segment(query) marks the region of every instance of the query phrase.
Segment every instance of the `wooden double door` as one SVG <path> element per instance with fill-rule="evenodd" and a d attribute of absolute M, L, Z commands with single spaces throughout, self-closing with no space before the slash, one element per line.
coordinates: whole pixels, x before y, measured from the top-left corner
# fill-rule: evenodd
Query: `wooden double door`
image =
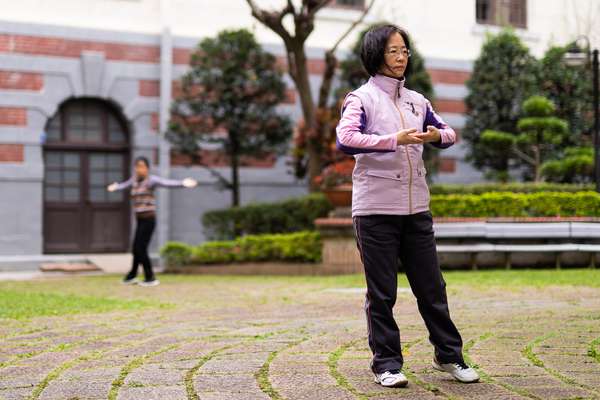
<path fill-rule="evenodd" d="M 52 253 L 117 252 L 126 250 L 128 242 L 129 211 L 126 192 L 108 192 L 105 187 L 112 182 L 124 180 L 127 163 L 127 154 L 96 151 L 73 151 L 47 150 L 45 154 L 45 177 L 44 226 L 45 252 Z"/>
<path fill-rule="evenodd" d="M 128 192 L 108 192 L 105 187 L 112 182 L 120 182 L 126 179 L 129 168 L 129 154 L 124 127 L 114 115 L 112 109 L 97 101 L 78 101 L 62 107 L 57 116 L 51 120 L 47 129 L 47 140 L 44 149 L 44 218 L 43 223 L 44 249 L 45 253 L 74 253 L 119 252 L 126 251 L 128 247 L 130 219 Z"/>

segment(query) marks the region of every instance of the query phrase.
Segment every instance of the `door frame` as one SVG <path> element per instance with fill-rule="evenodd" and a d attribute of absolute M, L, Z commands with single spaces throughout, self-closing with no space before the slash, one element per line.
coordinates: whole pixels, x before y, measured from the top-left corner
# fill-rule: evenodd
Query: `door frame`
<path fill-rule="evenodd" d="M 131 151 L 132 136 L 130 127 L 120 110 L 111 103 L 104 100 L 91 98 L 74 98 L 62 103 L 54 117 L 60 118 L 61 124 L 61 142 L 45 142 L 42 147 L 44 170 L 44 177 L 46 172 L 46 153 L 50 151 L 74 152 L 80 154 L 80 193 L 78 206 L 83 230 L 89 231 L 91 227 L 92 212 L 89 197 L 89 156 L 95 152 L 123 154 L 123 176 L 126 180 L 130 173 Z M 105 143 L 91 143 L 69 142 L 64 139 L 67 138 L 64 107 L 78 101 L 85 101 L 97 103 L 104 110 L 102 139 Z M 73 205 L 60 202 L 46 202 L 44 181 L 42 181 L 42 218 L 43 254 L 76 253 L 90 253 L 117 252 L 126 251 L 129 246 L 131 230 L 131 207 L 129 199 L 125 196 L 123 202 L 119 203 L 122 208 L 124 216 L 118 229 L 123 229 L 124 237 L 122 247 L 118 250 L 91 250 L 91 234 L 82 232 L 78 249 L 56 251 L 47 247 L 47 217 L 46 209 L 47 205 L 57 209 L 71 207 Z M 109 114 L 115 117 L 120 124 L 125 136 L 125 142 L 121 144 L 108 143 L 108 120 Z M 114 206 L 101 203 L 94 206 L 100 209 Z M 46 127 L 52 120 L 48 119 Z"/>

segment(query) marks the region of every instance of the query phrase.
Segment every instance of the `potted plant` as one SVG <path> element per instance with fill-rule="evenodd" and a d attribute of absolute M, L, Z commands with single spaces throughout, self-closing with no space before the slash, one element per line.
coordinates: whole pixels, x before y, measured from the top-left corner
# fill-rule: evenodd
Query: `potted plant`
<path fill-rule="evenodd" d="M 318 185 L 334 207 L 347 207 L 351 206 L 352 192 L 352 173 L 355 162 L 353 158 L 347 158 L 333 163 L 324 168 L 323 172 L 315 178 L 315 184 Z"/>

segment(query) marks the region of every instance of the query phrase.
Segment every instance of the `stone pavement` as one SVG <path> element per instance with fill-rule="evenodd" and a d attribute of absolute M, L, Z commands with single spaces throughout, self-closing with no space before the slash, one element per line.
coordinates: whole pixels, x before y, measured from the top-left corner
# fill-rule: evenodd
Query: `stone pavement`
<path fill-rule="evenodd" d="M 327 290 L 310 282 L 297 281 L 291 286 L 281 279 L 257 278 L 247 279 L 224 277 L 219 281 L 186 280 L 179 277 L 163 280 L 163 285 L 153 288 L 123 287 L 105 280 L 98 289 L 119 297 L 132 298 L 150 297 L 174 303 L 175 307 L 74 316 L 36 318 L 27 322 L 8 322 L 0 327 L 0 399 L 170 399 L 241 399 L 375 399 L 600 399 L 600 289 L 563 287 L 505 289 L 462 286 L 448 288 L 452 315 L 463 335 L 465 356 L 481 372 L 482 383 L 468 385 L 460 384 L 430 367 L 432 349 L 412 295 L 404 291 L 400 291 L 396 311 L 404 345 L 405 371 L 411 381 L 407 389 L 385 389 L 373 383 L 368 367 L 370 356 L 367 346 L 361 292 L 351 290 Z M 77 285 L 77 280 L 95 278 L 69 278 L 64 285 Z"/>

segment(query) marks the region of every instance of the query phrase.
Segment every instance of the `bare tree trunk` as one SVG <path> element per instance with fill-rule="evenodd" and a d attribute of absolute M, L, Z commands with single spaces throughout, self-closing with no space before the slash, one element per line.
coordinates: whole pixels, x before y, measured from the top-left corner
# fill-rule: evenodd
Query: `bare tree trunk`
<path fill-rule="evenodd" d="M 230 152 L 231 174 L 231 202 L 232 207 L 238 207 L 240 202 L 239 185 L 239 148 L 236 135 L 235 133 L 229 133 L 230 143 Z"/>
<path fill-rule="evenodd" d="M 534 181 L 538 184 L 541 180 L 541 160 L 540 149 L 537 145 L 533 147 L 534 155 L 534 166 L 533 164 L 534 170 Z"/>
<path fill-rule="evenodd" d="M 278 11 L 269 11 L 262 9 L 252 0 L 246 0 L 254 17 L 282 38 L 287 51 L 288 71 L 294 82 L 299 95 L 307 134 L 306 147 L 308 167 L 307 169 L 310 191 L 318 190 L 314 183 L 314 178 L 320 174 L 322 169 L 321 144 L 322 139 L 326 133 L 326 127 L 320 125 L 317 119 L 317 109 L 326 107 L 331 92 L 332 82 L 337 62 L 335 51 L 341 42 L 357 25 L 361 23 L 374 4 L 375 0 L 370 0 L 359 19 L 353 22 L 349 27 L 326 53 L 325 58 L 326 67 L 324 72 L 317 105 L 313 100 L 309 77 L 306 54 L 304 46 L 307 39 L 314 28 L 314 21 L 316 13 L 328 4 L 330 0 L 303 0 L 299 9 L 289 0 L 284 8 Z M 290 33 L 284 26 L 282 21 L 286 15 L 292 15 L 294 22 L 294 32 Z"/>

